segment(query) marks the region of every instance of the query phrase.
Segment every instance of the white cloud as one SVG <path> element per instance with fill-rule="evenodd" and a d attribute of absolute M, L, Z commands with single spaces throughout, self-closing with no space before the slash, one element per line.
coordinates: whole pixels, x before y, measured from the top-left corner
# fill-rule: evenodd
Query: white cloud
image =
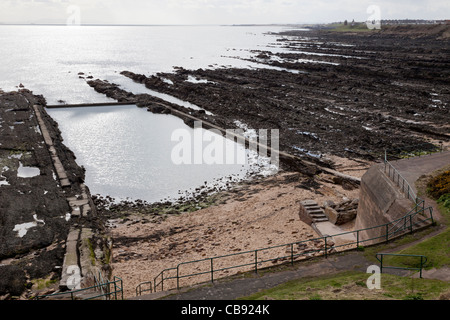
<path fill-rule="evenodd" d="M 445 19 L 450 17 L 450 3 L 446 0 L 399 0 L 395 1 L 381 0 L 278 0 L 0 0 L 0 22 L 11 23 L 40 23 L 44 22 L 55 23 L 65 23 L 68 17 L 66 9 L 70 5 L 75 5 L 80 7 L 83 23 L 156 24 L 223 24 L 246 23 L 290 23 L 313 22 L 329 22 L 347 19 L 363 20 L 367 17 L 366 8 L 373 3 L 381 8 L 382 18 L 388 19 L 399 18 Z"/>

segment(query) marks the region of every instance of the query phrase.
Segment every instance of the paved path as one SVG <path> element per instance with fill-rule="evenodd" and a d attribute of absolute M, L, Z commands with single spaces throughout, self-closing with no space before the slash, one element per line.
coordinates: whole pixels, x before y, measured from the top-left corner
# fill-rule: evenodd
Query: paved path
<path fill-rule="evenodd" d="M 400 160 L 392 162 L 392 164 L 407 181 L 417 195 L 416 181 L 423 175 L 430 174 L 435 171 L 450 165 L 450 151 L 446 151 L 441 153 L 437 153 L 426 156 Z M 439 213 L 438 205 L 434 200 L 429 198 L 426 196 L 421 196 L 424 198 L 426 206 L 431 206 L 433 209 L 434 216 L 438 221 L 442 221 L 442 217 Z"/>
<path fill-rule="evenodd" d="M 330 256 L 328 259 L 324 257 L 314 259 L 310 261 L 300 262 L 288 270 L 268 272 L 261 275 L 247 276 L 234 279 L 219 280 L 214 283 L 192 288 L 185 292 L 163 298 L 163 300 L 232 300 L 253 294 L 261 290 L 271 288 L 284 283 L 288 281 L 308 277 L 313 277 L 341 272 L 350 270 L 366 272 L 368 267 L 374 263 L 367 261 L 362 252 L 348 252 Z M 135 298 L 133 300 L 150 300 L 161 297 L 158 295 L 149 295 Z"/>
<path fill-rule="evenodd" d="M 417 189 L 415 183 L 419 177 L 425 174 L 429 174 L 450 164 L 450 151 L 444 151 L 446 152 L 432 154 L 427 156 L 419 157 L 391 162 L 392 164 L 408 182 L 417 194 Z"/>

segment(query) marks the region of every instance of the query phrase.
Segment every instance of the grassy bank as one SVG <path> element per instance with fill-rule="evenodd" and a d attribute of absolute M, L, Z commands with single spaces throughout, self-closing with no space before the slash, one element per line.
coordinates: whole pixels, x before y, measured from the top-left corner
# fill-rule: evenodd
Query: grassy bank
<path fill-rule="evenodd" d="M 445 294 L 450 292 L 450 283 L 438 280 L 422 279 L 415 279 L 387 274 L 381 274 L 381 289 L 369 290 L 367 286 L 368 274 L 359 272 L 345 272 L 337 275 L 330 275 L 321 277 L 301 279 L 288 282 L 272 289 L 265 290 L 244 298 L 246 300 L 356 300 L 435 300 L 447 295 Z"/>

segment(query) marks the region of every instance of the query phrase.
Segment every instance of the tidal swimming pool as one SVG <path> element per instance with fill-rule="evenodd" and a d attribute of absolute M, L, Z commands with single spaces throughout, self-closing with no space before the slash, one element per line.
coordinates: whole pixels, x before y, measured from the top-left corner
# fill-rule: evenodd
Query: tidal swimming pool
<path fill-rule="evenodd" d="M 260 170 L 259 164 L 265 160 L 257 157 L 238 143 L 228 140 L 223 136 L 211 134 L 215 137 L 204 147 L 211 148 L 211 144 L 217 143 L 228 147 L 232 146 L 238 152 L 246 152 L 246 164 L 193 164 L 180 164 L 173 160 L 173 152 L 179 145 L 179 141 L 174 141 L 174 132 L 189 132 L 192 136 L 206 133 L 205 129 L 200 128 L 194 129 L 189 127 L 180 119 L 171 115 L 154 114 L 133 105 L 120 106 L 64 108 L 46 110 L 59 125 L 66 146 L 74 152 L 77 158 L 77 163 L 86 169 L 86 182 L 92 194 L 114 197 L 116 201 L 125 200 L 143 200 L 148 202 L 169 201 L 175 200 L 182 196 L 190 196 L 198 188 L 206 186 L 224 186 L 226 182 L 237 181 L 247 178 L 250 174 Z"/>

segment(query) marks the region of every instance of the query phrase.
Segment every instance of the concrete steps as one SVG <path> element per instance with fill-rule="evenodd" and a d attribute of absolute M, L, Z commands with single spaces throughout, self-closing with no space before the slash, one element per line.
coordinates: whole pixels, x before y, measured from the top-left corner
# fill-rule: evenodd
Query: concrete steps
<path fill-rule="evenodd" d="M 328 217 L 325 214 L 324 210 L 313 200 L 305 200 L 300 203 L 300 218 L 305 222 L 309 224 L 329 221 Z"/>

